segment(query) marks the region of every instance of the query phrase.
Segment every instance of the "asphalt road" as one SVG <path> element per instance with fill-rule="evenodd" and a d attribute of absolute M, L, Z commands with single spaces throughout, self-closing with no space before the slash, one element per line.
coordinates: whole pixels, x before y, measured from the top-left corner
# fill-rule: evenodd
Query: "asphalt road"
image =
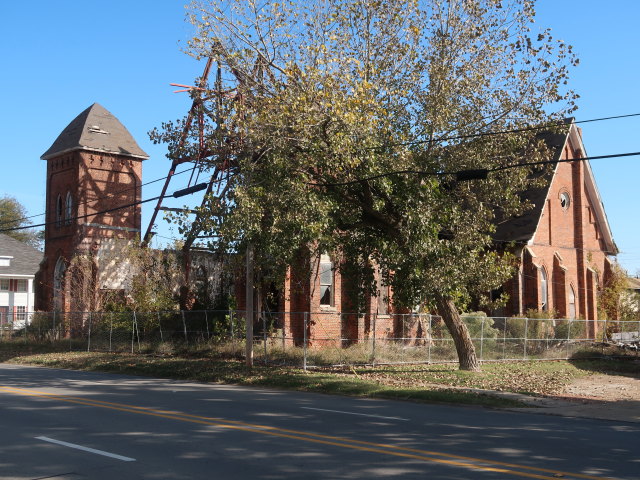
<path fill-rule="evenodd" d="M 363 479 L 382 478 L 423 479 L 503 479 L 507 478 L 640 479 L 640 424 L 558 417 L 527 413 L 353 398 L 207 384 L 190 383 L 134 377 L 0 364 L 0 479 L 306 479 Z"/>

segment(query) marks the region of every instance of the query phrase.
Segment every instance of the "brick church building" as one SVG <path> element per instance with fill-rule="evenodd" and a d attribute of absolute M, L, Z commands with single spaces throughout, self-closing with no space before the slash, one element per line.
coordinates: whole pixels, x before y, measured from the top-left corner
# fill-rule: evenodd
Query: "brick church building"
<path fill-rule="evenodd" d="M 112 253 L 122 246 L 139 238 L 141 225 L 141 198 L 142 162 L 148 157 L 117 118 L 98 104 L 93 104 L 71 121 L 41 158 L 47 162 L 45 253 L 37 281 L 36 308 L 42 310 L 91 310 L 93 305 L 80 302 L 67 280 L 70 259 L 79 254 L 91 254 L 96 263 L 90 273 L 94 278 L 93 284 L 105 289 L 123 289 L 123 274 Z M 517 274 L 502 289 L 509 294 L 508 304 L 500 311 L 490 313 L 501 316 L 523 315 L 529 309 L 556 312 L 560 318 L 597 319 L 597 294 L 611 269 L 610 256 L 617 255 L 617 251 L 592 171 L 586 156 L 580 128 L 570 121 L 565 134 L 546 135 L 546 140 L 557 163 L 543 186 L 523 193 L 535 206 L 522 216 L 499 224 L 495 235 L 496 245 L 515 244 L 520 265 Z M 307 258 L 290 268 L 283 285 L 277 288 L 279 300 L 274 307 L 286 313 L 280 323 L 286 336 L 300 338 L 343 338 L 349 343 L 372 335 L 397 337 L 405 326 L 392 311 L 392 292 L 379 282 L 377 294 L 366 300 L 364 310 L 355 316 L 346 283 L 341 277 L 332 257 L 323 255 L 316 258 Z M 243 285 L 237 280 L 236 289 L 239 310 L 244 307 Z M 307 328 L 304 332 L 305 311 Z"/>
<path fill-rule="evenodd" d="M 565 134 L 543 134 L 555 162 L 552 172 L 544 178 L 544 185 L 522 193 L 523 197 L 531 201 L 535 206 L 522 216 L 499 223 L 495 234 L 496 248 L 513 245 L 519 262 L 517 273 L 501 290 L 509 295 L 506 307 L 488 313 L 494 316 L 524 316 L 529 310 L 546 311 L 560 318 L 598 320 L 598 293 L 612 270 L 612 257 L 618 253 L 590 164 L 586 158 L 581 129 L 569 119 Z M 284 325 L 285 335 L 297 338 L 341 338 L 349 342 L 375 335 L 397 338 L 405 336 L 406 322 L 392 313 L 392 291 L 378 283 L 378 295 L 370 297 L 360 315 L 342 313 L 353 311 L 345 292 L 345 283 L 329 257 L 322 255 L 291 269 L 285 281 L 281 310 L 285 312 L 309 312 L 307 332 L 302 331 L 303 319 L 300 313 L 285 314 Z M 593 339 L 596 333 L 596 322 L 590 322 L 587 334 Z"/>
<path fill-rule="evenodd" d="M 598 291 L 611 273 L 612 257 L 618 253 L 589 161 L 580 159 L 586 158 L 581 129 L 571 121 L 565 134 L 547 134 L 545 139 L 557 161 L 551 174 L 546 179 L 545 186 L 523 193 L 535 206 L 521 217 L 509 220 L 499 225 L 495 237 L 498 242 L 515 242 L 518 246 L 515 252 L 520 261 L 517 275 L 503 288 L 509 295 L 509 301 L 504 310 L 495 313 L 508 316 L 525 314 L 527 310 L 555 312 L 558 318 L 579 318 L 591 320 L 598 320 Z M 591 334 L 596 333 L 593 323 Z"/>
<path fill-rule="evenodd" d="M 94 103 L 69 123 L 41 158 L 47 162 L 45 247 L 43 260 L 37 279 L 36 310 L 90 311 L 94 305 L 76 290 L 99 284 L 101 288 L 122 289 L 122 278 L 113 259 L 100 263 L 100 259 L 114 256 L 107 254 L 140 237 L 141 219 L 141 192 L 142 162 L 148 157 L 121 122 L 101 105 Z M 73 257 L 90 253 L 97 261 L 85 275 L 94 276 L 84 280 L 85 285 L 73 285 L 67 272 Z M 125 208 L 113 208 L 131 205 Z"/>

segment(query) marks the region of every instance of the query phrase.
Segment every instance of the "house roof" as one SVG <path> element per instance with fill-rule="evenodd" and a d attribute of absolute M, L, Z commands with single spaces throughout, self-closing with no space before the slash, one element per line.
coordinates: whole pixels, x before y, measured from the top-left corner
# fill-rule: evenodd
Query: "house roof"
<path fill-rule="evenodd" d="M 627 288 L 632 290 L 639 291 L 640 291 L 640 278 L 634 277 L 628 277 L 627 280 Z"/>
<path fill-rule="evenodd" d="M 521 216 L 500 222 L 497 226 L 494 238 L 503 241 L 512 241 L 526 244 L 532 242 L 542 216 L 542 212 L 554 177 L 560 163 L 555 163 L 555 168 L 545 179 L 544 185 L 530 189 L 522 193 L 522 197 L 530 201 L 534 205 Z M 585 189 L 591 201 L 595 217 L 603 237 L 606 253 L 614 255 L 618 253 L 618 249 L 613 239 L 612 234 L 589 161 L 583 159 L 585 167 L 584 172 Z M 585 151 L 580 132 L 572 119 L 567 119 L 568 128 L 565 134 L 547 132 L 540 135 L 545 141 L 550 149 L 553 162 L 559 162 L 565 146 L 569 141 L 577 149 L 582 152 L 583 157 L 588 158 Z"/>
<path fill-rule="evenodd" d="M 0 276 L 13 275 L 35 275 L 39 268 L 39 265 L 43 257 L 43 253 L 36 249 L 5 234 L 0 234 L 0 257 L 11 257 L 9 266 L 0 266 Z"/>
<path fill-rule="evenodd" d="M 533 206 L 520 216 L 503 221 L 498 224 L 494 237 L 499 240 L 513 241 L 520 243 L 527 243 L 532 240 L 537 228 L 553 177 L 554 172 L 547 177 L 543 185 L 531 188 L 522 193 L 521 197 L 527 199 Z M 539 135 L 546 143 L 551 152 L 553 162 L 555 162 L 560 159 L 566 139 L 566 134 L 554 134 L 549 132 L 545 132 Z"/>
<path fill-rule="evenodd" d="M 48 150 L 42 155 L 41 159 L 47 160 L 63 153 L 78 150 L 86 150 L 124 155 L 144 159 L 150 158 L 139 146 L 130 133 L 116 117 L 98 103 L 94 103 L 73 119 L 60 134 Z"/>

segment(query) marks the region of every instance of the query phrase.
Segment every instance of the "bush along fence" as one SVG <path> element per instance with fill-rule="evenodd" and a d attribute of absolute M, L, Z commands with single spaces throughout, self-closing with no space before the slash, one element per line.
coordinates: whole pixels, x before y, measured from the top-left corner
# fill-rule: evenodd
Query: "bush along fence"
<path fill-rule="evenodd" d="M 453 341 L 440 316 L 425 314 L 384 315 L 329 312 L 261 312 L 256 314 L 253 331 L 255 361 L 267 364 L 293 365 L 307 367 L 368 364 L 435 363 L 457 362 L 457 357 Z M 232 310 L 137 312 L 34 312 L 0 322 L 0 342 L 55 342 L 72 350 L 143 353 L 178 353 L 187 349 L 199 349 L 221 354 L 240 357 L 244 354 L 245 330 L 245 312 Z M 545 319 L 471 315 L 463 317 L 481 361 L 548 359 L 568 359 L 576 349 L 595 342 L 636 344 L 640 343 L 640 321 Z"/>

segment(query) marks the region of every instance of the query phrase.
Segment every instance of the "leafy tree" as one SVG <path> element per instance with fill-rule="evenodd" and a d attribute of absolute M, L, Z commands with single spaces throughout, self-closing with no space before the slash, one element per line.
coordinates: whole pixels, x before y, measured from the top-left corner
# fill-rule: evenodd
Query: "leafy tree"
<path fill-rule="evenodd" d="M 6 196 L 0 197 L 0 232 L 27 244 L 35 248 L 42 249 L 43 235 L 43 231 L 37 231 L 30 229 L 22 229 L 33 223 L 27 218 L 27 209 L 13 197 Z M 12 229 L 20 228 L 19 230 L 12 230 Z"/>
<path fill-rule="evenodd" d="M 640 295 L 629 289 L 629 279 L 628 274 L 621 265 L 617 263 L 612 264 L 611 274 L 606 277 L 599 293 L 599 298 L 598 302 L 599 312 L 599 318 L 605 318 L 611 320 L 637 320 L 640 316 L 638 311 L 640 304 Z"/>
<path fill-rule="evenodd" d="M 70 259 L 66 277 L 67 291 L 71 298 L 72 310 L 85 312 L 101 310 L 115 312 L 129 311 L 148 312 L 159 312 L 176 310 L 178 306 L 177 298 L 178 286 L 184 283 L 180 260 L 174 250 L 156 250 L 139 246 L 136 241 L 113 242 L 112 247 L 97 253 L 78 253 Z M 111 280 L 118 279 L 115 286 Z"/>
<path fill-rule="evenodd" d="M 512 257 L 492 248 L 495 219 L 518 215 L 530 207 L 517 196 L 535 177 L 528 168 L 505 169 L 468 183 L 447 172 L 498 168 L 547 158 L 545 148 L 530 131 L 517 130 L 559 119 L 574 109 L 574 93 L 561 91 L 570 66 L 576 63 L 570 47 L 552 38 L 548 30 L 533 34 L 534 1 L 516 0 L 318 0 L 314 2 L 233 0 L 216 0 L 192 6 L 190 19 L 198 31 L 190 42 L 190 53 L 196 57 L 213 56 L 229 75 L 221 74 L 206 92 L 192 91 L 206 117 L 205 138 L 199 139 L 194 123 L 190 142 L 179 141 L 186 120 L 164 124 L 162 130 L 152 132 L 153 140 L 168 142 L 171 157 L 184 158 L 203 151 L 229 174 L 202 213 L 202 227 L 219 238 L 218 248 L 243 250 L 249 242 L 255 245 L 257 266 L 278 276 L 293 262 L 303 244 L 314 254 L 325 251 L 341 252 L 344 272 L 357 278 L 363 292 L 373 285 L 371 264 L 378 264 L 386 282 L 393 287 L 395 307 L 436 306 L 454 338 L 462 369 L 478 370 L 476 352 L 458 312 L 474 294 L 498 287 L 512 272 Z M 549 115 L 553 104 L 564 111 Z"/>

